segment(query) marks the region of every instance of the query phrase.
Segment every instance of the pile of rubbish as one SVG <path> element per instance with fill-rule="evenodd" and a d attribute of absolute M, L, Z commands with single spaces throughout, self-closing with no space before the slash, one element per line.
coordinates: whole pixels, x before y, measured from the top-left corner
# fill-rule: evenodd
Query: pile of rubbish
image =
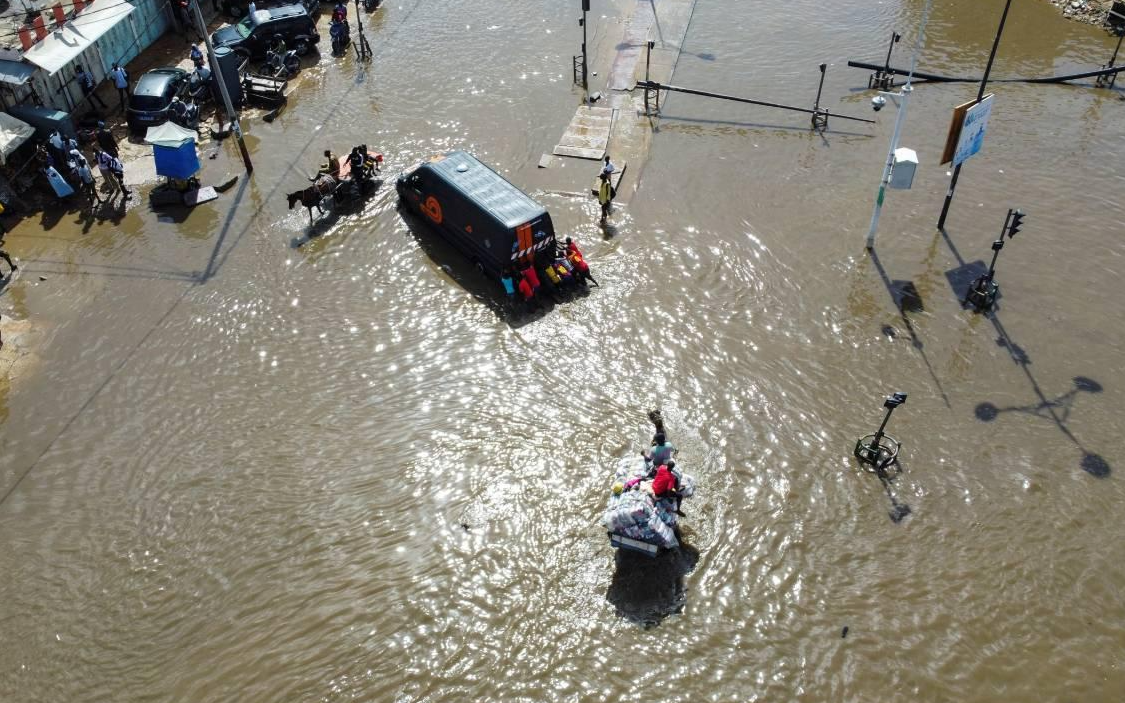
<path fill-rule="evenodd" d="M 660 548 L 673 549 L 680 545 L 676 532 L 680 501 L 694 494 L 695 479 L 676 468 L 671 469 L 680 485 L 674 496 L 656 497 L 651 486 L 657 469 L 651 461 L 642 456 L 622 460 L 617 468 L 607 508 L 602 520 L 613 546 L 631 549 L 655 556 Z"/>

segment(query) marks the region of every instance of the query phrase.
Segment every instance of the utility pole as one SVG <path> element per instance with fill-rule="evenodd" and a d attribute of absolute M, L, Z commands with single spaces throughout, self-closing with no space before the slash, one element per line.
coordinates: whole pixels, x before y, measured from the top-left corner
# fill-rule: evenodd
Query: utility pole
<path fill-rule="evenodd" d="M 890 182 L 894 161 L 895 151 L 897 150 L 902 127 L 907 111 L 909 97 L 913 89 L 911 83 L 920 52 L 924 44 L 925 30 L 932 4 L 932 0 L 928 0 L 924 8 L 917 40 L 911 61 L 910 69 L 906 82 L 901 90 L 902 103 L 899 107 L 884 169 L 879 186 L 866 241 L 866 247 L 869 251 L 873 249 L 879 220 L 887 186 Z M 898 39 L 892 39 L 891 48 Z M 887 60 L 889 65 L 890 49 Z M 894 33 L 894 37 L 901 36 Z"/>
<path fill-rule="evenodd" d="M 1005 24 L 1012 0 L 1006 0 L 1006 2 L 982 80 L 980 84 L 975 104 L 980 103 L 983 99 L 987 83 Z M 956 164 L 937 225 L 938 229 L 944 229 L 947 216 L 954 194 L 962 165 Z"/>
<path fill-rule="evenodd" d="M 204 38 L 212 69 L 212 79 L 217 80 L 222 98 L 246 168 L 248 174 L 253 172 L 253 167 L 249 153 L 246 147 L 237 114 L 234 110 L 222 72 L 221 67 L 214 54 L 214 49 L 197 0 L 191 0 L 189 4 L 193 8 L 196 20 L 199 24 L 200 30 Z"/>

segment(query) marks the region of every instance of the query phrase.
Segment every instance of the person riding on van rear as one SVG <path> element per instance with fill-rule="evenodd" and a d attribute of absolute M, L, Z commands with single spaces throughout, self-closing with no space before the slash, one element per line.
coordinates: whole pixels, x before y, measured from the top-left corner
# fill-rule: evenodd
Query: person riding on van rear
<path fill-rule="evenodd" d="M 535 270 L 533 265 L 529 265 L 521 271 L 525 279 L 527 279 L 532 288 L 533 292 L 537 292 L 541 285 L 538 275 Z"/>

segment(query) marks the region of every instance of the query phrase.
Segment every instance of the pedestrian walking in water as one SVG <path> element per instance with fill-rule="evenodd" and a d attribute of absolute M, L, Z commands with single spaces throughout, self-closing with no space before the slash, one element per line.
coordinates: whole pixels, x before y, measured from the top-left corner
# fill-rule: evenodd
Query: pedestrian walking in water
<path fill-rule="evenodd" d="M 16 271 L 19 267 L 15 264 L 10 256 L 7 252 L 0 248 L 0 258 L 7 262 L 10 268 L 9 276 Z"/>
<path fill-rule="evenodd" d="M 121 109 L 124 113 L 128 100 L 128 91 L 129 77 L 127 71 L 116 63 L 114 63 L 110 72 L 110 76 L 113 80 L 118 91 L 121 103 Z"/>
<path fill-rule="evenodd" d="M 115 157 L 119 157 L 119 150 L 117 142 L 112 133 L 106 126 L 104 122 L 99 122 L 96 137 L 98 144 L 102 150 Z"/>
<path fill-rule="evenodd" d="M 612 190 L 609 175 L 603 172 L 600 177 L 599 184 L 598 198 L 601 208 L 601 214 L 600 223 L 604 225 L 607 221 L 610 210 L 612 199 Z"/>
<path fill-rule="evenodd" d="M 79 65 L 75 67 L 75 77 L 82 89 L 84 94 L 93 101 L 96 101 L 104 110 L 108 107 L 101 98 L 97 95 L 95 90 L 96 86 L 95 80 L 91 74 L 84 70 L 83 66 Z"/>

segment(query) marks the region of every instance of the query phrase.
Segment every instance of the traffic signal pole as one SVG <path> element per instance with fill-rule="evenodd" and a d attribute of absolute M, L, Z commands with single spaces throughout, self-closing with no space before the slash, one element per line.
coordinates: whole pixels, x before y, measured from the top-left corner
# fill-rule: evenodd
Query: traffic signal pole
<path fill-rule="evenodd" d="M 1012 0 L 1006 0 L 1005 6 L 979 88 L 975 104 L 980 103 L 983 99 L 988 80 L 1011 4 Z M 945 223 L 961 170 L 962 164 L 956 164 L 937 225 L 937 229 L 944 229 Z"/>

